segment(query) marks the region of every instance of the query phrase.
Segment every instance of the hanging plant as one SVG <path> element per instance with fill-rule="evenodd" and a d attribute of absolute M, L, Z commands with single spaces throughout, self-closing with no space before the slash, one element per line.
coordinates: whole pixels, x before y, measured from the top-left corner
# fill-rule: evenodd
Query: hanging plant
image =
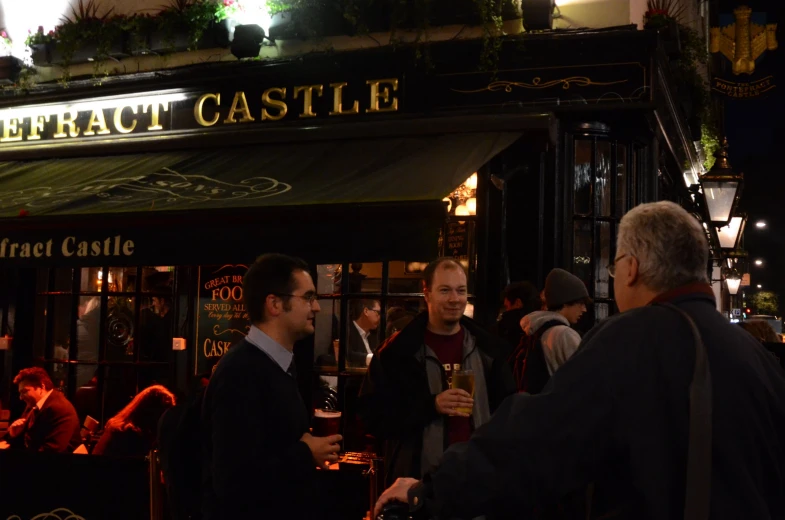
<path fill-rule="evenodd" d="M 12 50 L 12 41 L 5 30 L 0 30 L 0 56 L 11 56 Z"/>
<path fill-rule="evenodd" d="M 172 0 L 170 4 L 164 7 L 155 18 L 156 26 L 155 34 L 151 35 L 151 47 L 156 51 L 169 50 L 195 50 L 201 47 L 209 46 L 214 42 L 207 42 L 203 40 L 217 23 L 226 20 L 242 10 L 241 4 L 236 0 Z M 224 37 L 225 42 L 219 42 L 223 44 L 228 42 L 228 37 Z M 181 41 L 184 35 L 185 41 Z"/>

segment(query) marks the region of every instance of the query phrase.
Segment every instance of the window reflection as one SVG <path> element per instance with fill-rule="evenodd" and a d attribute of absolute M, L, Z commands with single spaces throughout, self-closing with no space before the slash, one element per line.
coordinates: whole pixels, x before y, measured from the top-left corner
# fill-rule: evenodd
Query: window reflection
<path fill-rule="evenodd" d="M 389 270 L 388 293 L 418 293 L 422 292 L 422 273 L 427 266 L 429 262 L 405 261 L 394 261 L 389 263 Z"/>
<path fill-rule="evenodd" d="M 326 299 L 317 300 L 321 310 L 315 316 L 314 353 L 314 359 L 315 365 L 321 369 L 328 369 L 337 370 L 338 364 L 338 348 L 340 320 L 340 300 Z"/>
<path fill-rule="evenodd" d="M 134 313 L 136 305 L 135 298 L 127 297 L 110 297 L 108 303 L 108 312 L 105 324 L 106 352 L 106 359 L 110 361 L 132 361 L 134 354 L 134 342 L 135 324 Z"/>
<path fill-rule="evenodd" d="M 627 209 L 627 146 L 619 144 L 617 147 L 616 198 L 616 216 L 621 217 L 626 213 Z"/>
<path fill-rule="evenodd" d="M 341 290 L 341 286 L 342 264 L 323 264 L 321 265 L 317 265 L 317 281 L 316 279 L 317 294 L 322 295 L 340 294 Z"/>
<path fill-rule="evenodd" d="M 590 221 L 576 221 L 574 224 L 574 229 L 573 252 L 574 256 L 573 261 L 573 274 L 588 284 L 590 280 L 593 254 L 592 225 Z"/>
<path fill-rule="evenodd" d="M 598 141 L 596 151 L 596 205 L 595 214 L 599 216 L 611 216 L 611 203 L 612 199 L 611 194 L 611 143 L 606 141 Z"/>
<path fill-rule="evenodd" d="M 108 273 L 108 278 L 107 280 L 109 292 L 133 292 L 136 288 L 136 284 L 137 268 L 110 267 Z"/>
<path fill-rule="evenodd" d="M 577 139 L 574 144 L 574 214 L 582 216 L 587 216 L 591 213 L 592 203 L 591 205 L 593 179 L 591 159 L 592 153 L 592 141 Z"/>
<path fill-rule="evenodd" d="M 599 256 L 595 264 L 595 298 L 610 298 L 609 287 L 610 283 L 609 274 L 606 266 L 612 262 L 611 253 L 611 230 L 609 222 L 598 222 L 599 248 Z"/>
<path fill-rule="evenodd" d="M 171 293 L 174 280 L 174 267 L 170 266 L 158 266 L 154 267 L 142 267 L 142 292 Z"/>
<path fill-rule="evenodd" d="M 100 292 L 103 281 L 103 269 L 99 267 L 86 267 L 81 269 L 80 290 L 81 293 L 91 293 Z"/>
<path fill-rule="evenodd" d="M 360 293 L 364 292 L 375 293 L 382 293 L 382 263 L 352 263 L 348 265 L 350 270 L 348 274 L 349 280 L 349 293 Z"/>

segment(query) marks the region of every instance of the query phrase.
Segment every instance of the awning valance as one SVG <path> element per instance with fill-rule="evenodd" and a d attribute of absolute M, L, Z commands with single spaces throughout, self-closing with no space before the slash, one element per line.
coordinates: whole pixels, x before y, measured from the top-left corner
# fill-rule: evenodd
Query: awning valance
<path fill-rule="evenodd" d="M 296 143 L 195 151 L 55 159 L 0 163 L 0 217 L 17 217 L 23 209 L 30 217 L 139 212 L 170 210 L 174 211 L 248 207 L 433 200 L 442 199 L 481 166 L 520 137 L 517 133 L 468 133 L 441 136 Z"/>

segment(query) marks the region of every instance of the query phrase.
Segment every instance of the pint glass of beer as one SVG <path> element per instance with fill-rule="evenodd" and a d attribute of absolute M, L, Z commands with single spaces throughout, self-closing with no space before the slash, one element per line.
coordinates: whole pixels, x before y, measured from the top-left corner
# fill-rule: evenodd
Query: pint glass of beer
<path fill-rule="evenodd" d="M 316 409 L 314 412 L 313 423 L 313 435 L 317 437 L 325 437 L 338 434 L 340 433 L 340 424 L 342 413 L 339 411 L 320 409 Z"/>
<path fill-rule="evenodd" d="M 465 390 L 473 399 L 474 395 L 474 390 L 475 382 L 473 370 L 455 370 L 453 373 L 451 383 L 451 388 Z M 472 412 L 472 407 L 459 407 L 455 410 L 462 413 L 471 414 Z"/>

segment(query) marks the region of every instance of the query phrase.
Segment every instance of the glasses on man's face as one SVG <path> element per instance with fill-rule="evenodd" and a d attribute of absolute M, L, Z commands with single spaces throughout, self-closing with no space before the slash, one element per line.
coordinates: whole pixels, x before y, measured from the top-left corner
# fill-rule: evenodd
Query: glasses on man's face
<path fill-rule="evenodd" d="M 613 278 L 615 277 L 616 269 L 616 263 L 620 260 L 627 256 L 629 256 L 629 254 L 624 254 L 614 259 L 613 263 L 609 264 L 606 266 L 610 277 Z"/>
<path fill-rule="evenodd" d="M 379 316 L 380 314 L 380 309 L 367 308 L 366 306 L 367 311 L 368 310 L 377 313 Z"/>
<path fill-rule="evenodd" d="M 276 294 L 276 296 L 283 297 L 290 297 L 303 299 L 305 301 L 311 306 L 317 299 L 316 293 L 309 292 L 303 295 L 287 294 L 284 293 Z"/>

